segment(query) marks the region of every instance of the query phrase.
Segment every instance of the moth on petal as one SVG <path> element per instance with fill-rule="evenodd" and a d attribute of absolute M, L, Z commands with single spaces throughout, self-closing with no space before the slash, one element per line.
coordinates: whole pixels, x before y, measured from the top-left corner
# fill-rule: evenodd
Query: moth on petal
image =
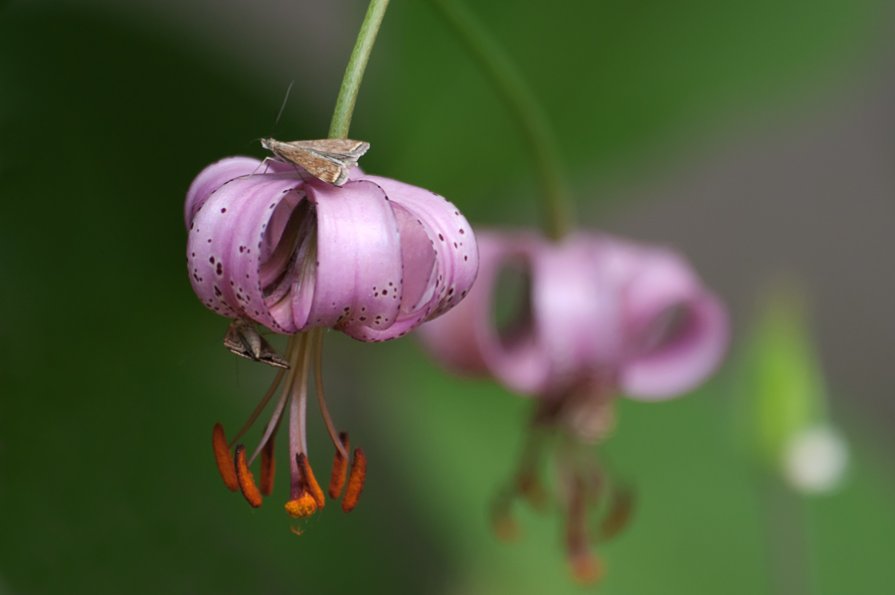
<path fill-rule="evenodd" d="M 265 138 L 261 140 L 262 147 L 270 151 L 279 160 L 297 166 L 301 173 L 336 186 L 343 186 L 348 179 L 351 169 L 357 166 L 359 158 L 367 152 L 370 146 L 368 142 L 345 139 L 331 139 L 305 140 L 284 142 L 271 138 Z"/>

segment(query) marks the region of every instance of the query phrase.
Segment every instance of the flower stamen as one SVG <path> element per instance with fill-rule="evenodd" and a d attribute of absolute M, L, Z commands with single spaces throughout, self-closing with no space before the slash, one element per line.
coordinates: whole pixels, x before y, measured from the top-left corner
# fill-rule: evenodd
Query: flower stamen
<path fill-rule="evenodd" d="M 343 445 L 341 437 L 337 432 L 326 404 L 322 370 L 322 356 L 323 334 L 321 330 L 314 331 L 313 363 L 315 390 L 320 410 L 327 430 L 331 440 L 342 458 L 347 461 L 348 455 L 348 448 L 347 444 Z"/>
<path fill-rule="evenodd" d="M 239 431 L 229 443 L 232 448 L 236 443 L 251 427 L 266 407 L 275 392 L 279 386 L 287 369 L 280 368 L 271 384 L 264 395 L 250 415 Z"/>
<path fill-rule="evenodd" d="M 297 455 L 297 463 L 302 475 L 302 480 L 305 490 L 312 496 L 316 503 L 318 509 L 325 508 L 325 497 L 323 492 L 313 473 L 305 453 L 301 453 Z"/>
<path fill-rule="evenodd" d="M 240 490 L 247 501 L 252 507 L 257 508 L 261 506 L 263 498 L 254 480 L 254 477 L 248 465 L 245 453 L 245 446 L 240 444 L 236 447 L 235 454 L 235 460 L 236 474 Z"/>
<path fill-rule="evenodd" d="M 328 492 L 331 498 L 338 499 L 347 480 L 348 460 L 346 453 L 350 446 L 349 436 L 347 432 L 341 432 L 339 435 L 339 442 L 343 448 L 336 450 L 331 471 L 330 482 Z"/>
<path fill-rule="evenodd" d="M 237 475 L 226 439 L 222 425 L 220 423 L 216 423 L 213 429 L 213 447 L 218 469 L 221 476 L 227 488 L 231 491 L 236 491 L 238 487 Z"/>
<path fill-rule="evenodd" d="M 289 515 L 294 518 L 307 518 L 313 515 L 317 510 L 317 504 L 315 499 L 306 491 L 300 493 L 297 497 L 290 500 L 285 503 L 284 508 Z"/>
<path fill-rule="evenodd" d="M 349 512 L 355 508 L 358 502 L 364 487 L 367 463 L 365 453 L 359 448 L 354 450 L 354 455 L 346 489 L 342 504 L 342 508 L 345 513 Z"/>
<path fill-rule="evenodd" d="M 566 523 L 566 542 L 569 559 L 573 575 L 581 584 L 593 584 L 600 579 L 603 573 L 599 558 L 590 552 L 587 528 L 587 497 L 586 488 L 580 476 L 576 474 L 571 480 Z"/>
<path fill-rule="evenodd" d="M 264 496 L 268 496 L 272 493 L 274 481 L 275 465 L 275 461 L 273 453 L 275 442 L 275 437 L 276 431 L 274 431 L 269 440 L 265 443 L 261 453 L 261 478 L 260 491 Z"/>
<path fill-rule="evenodd" d="M 633 513 L 635 501 L 634 491 L 626 487 L 619 487 L 614 490 L 609 510 L 599 526 L 599 540 L 606 541 L 612 538 L 622 531 L 627 525 L 630 520 Z"/>

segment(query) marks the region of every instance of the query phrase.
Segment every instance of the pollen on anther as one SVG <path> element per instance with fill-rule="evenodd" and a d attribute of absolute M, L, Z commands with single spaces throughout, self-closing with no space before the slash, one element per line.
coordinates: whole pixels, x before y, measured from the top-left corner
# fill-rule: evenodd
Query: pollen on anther
<path fill-rule="evenodd" d="M 252 507 L 257 508 L 261 506 L 262 502 L 262 495 L 255 482 L 253 475 L 250 470 L 246 459 L 245 448 L 243 445 L 238 445 L 235 451 L 235 458 L 236 474 L 240 490 L 247 501 Z"/>
<path fill-rule="evenodd" d="M 339 498 L 347 478 L 348 460 L 337 448 L 332 467 L 329 487 L 328 492 L 331 498 L 335 499 Z M 339 439 L 346 453 L 349 451 L 350 445 L 349 437 L 347 432 L 340 432 Z"/>
<path fill-rule="evenodd" d="M 360 449 L 355 449 L 351 469 L 348 480 L 348 483 L 342 503 L 342 508 L 345 513 L 349 512 L 355 508 L 358 502 L 364 486 L 365 481 L 367 461 L 364 452 Z"/>
<path fill-rule="evenodd" d="M 603 574 L 603 567 L 601 562 L 597 557 L 590 554 L 583 553 L 572 556 L 570 563 L 573 576 L 578 583 L 584 585 L 591 585 L 599 581 Z"/>
<path fill-rule="evenodd" d="M 284 506 L 287 513 L 294 518 L 305 518 L 309 517 L 315 513 L 317 509 L 316 499 L 305 491 L 300 494 L 298 498 L 287 501 Z"/>
<path fill-rule="evenodd" d="M 222 425 L 220 423 L 216 423 L 213 429 L 213 448 L 219 472 L 227 488 L 232 491 L 236 491 L 238 487 L 236 471 L 231 457 Z"/>

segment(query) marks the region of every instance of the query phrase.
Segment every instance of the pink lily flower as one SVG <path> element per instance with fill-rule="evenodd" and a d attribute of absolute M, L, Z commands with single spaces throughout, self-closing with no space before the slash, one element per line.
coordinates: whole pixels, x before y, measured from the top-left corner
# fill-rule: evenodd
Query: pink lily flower
<path fill-rule="evenodd" d="M 288 404 L 291 493 L 286 509 L 294 518 L 307 517 L 326 503 L 307 458 L 305 415 L 310 369 L 314 371 L 317 398 L 336 451 L 329 493 L 337 499 L 346 481 L 348 454 L 347 435 L 336 432 L 325 405 L 321 373 L 322 328 L 335 328 L 360 341 L 375 342 L 397 338 L 457 305 L 471 288 L 478 266 L 477 244 L 467 220 L 452 204 L 432 192 L 390 179 L 363 174 L 357 167 L 342 188 L 302 178 L 290 164 L 234 156 L 210 165 L 197 176 L 186 195 L 185 216 L 188 231 L 187 261 L 192 289 L 207 308 L 234 321 L 224 343 L 237 354 L 280 367 L 272 386 L 236 437 L 228 443 L 219 423 L 213 431 L 214 451 L 222 477 L 230 490 L 239 489 L 254 508 L 273 487 L 273 441 Z M 255 453 L 248 457 L 243 446 L 237 443 L 280 388 L 279 397 Z M 365 475 L 366 458 L 357 448 L 342 507 L 348 512 L 357 502 Z M 285 357 L 278 355 L 255 329 L 255 323 L 291 338 Z M 259 454 L 262 459 L 260 488 L 249 468 Z"/>
<path fill-rule="evenodd" d="M 613 403 L 619 393 L 638 400 L 671 399 L 695 388 L 719 366 L 726 350 L 729 332 L 726 311 L 719 299 L 705 287 L 684 259 L 669 249 L 644 246 L 602 234 L 576 233 L 555 244 L 529 232 L 477 232 L 480 254 L 479 278 L 467 299 L 449 314 L 422 327 L 420 337 L 439 362 L 458 373 L 492 377 L 512 391 L 537 398 L 532 435 L 512 485 L 502 493 L 495 508 L 496 528 L 505 535 L 516 531 L 508 512 L 513 499 L 520 495 L 537 504 L 543 500 L 543 489 L 536 477 L 545 430 L 557 430 L 569 439 L 557 454 L 560 479 L 557 491 L 565 502 L 568 551 L 576 576 L 585 581 L 595 580 L 600 574 L 598 561 L 590 555 L 586 507 L 605 486 L 605 475 L 590 457 L 575 456 L 571 451 L 607 438 L 614 426 Z M 499 276 L 507 271 L 521 273 L 527 282 L 523 309 L 510 326 L 499 328 L 493 317 Z M 621 485 L 613 490 L 612 503 L 597 537 L 605 538 L 621 529 L 631 511 L 632 493 Z"/>

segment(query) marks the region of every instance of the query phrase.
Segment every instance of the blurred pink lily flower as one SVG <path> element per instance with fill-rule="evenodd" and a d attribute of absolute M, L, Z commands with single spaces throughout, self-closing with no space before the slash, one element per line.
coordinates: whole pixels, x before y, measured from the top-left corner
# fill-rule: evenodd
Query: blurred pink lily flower
<path fill-rule="evenodd" d="M 545 430 L 557 430 L 568 439 L 556 457 L 560 480 L 557 491 L 566 506 L 567 546 L 576 576 L 588 582 L 600 574 L 598 561 L 590 555 L 588 541 L 595 537 L 586 520 L 586 507 L 604 487 L 606 476 L 590 458 L 569 453 L 606 438 L 614 426 L 613 403 L 619 393 L 638 400 L 668 399 L 690 391 L 707 378 L 721 363 L 728 341 L 728 319 L 723 304 L 699 279 L 685 260 L 671 250 L 640 245 L 603 234 L 576 233 L 555 244 L 529 232 L 478 232 L 480 267 L 479 278 L 467 299 L 449 314 L 423 326 L 420 332 L 423 342 L 441 363 L 459 373 L 492 377 L 512 391 L 537 398 L 531 438 L 511 486 L 502 493 L 495 508 L 496 528 L 505 535 L 516 531 L 508 512 L 513 499 L 520 495 L 537 504 L 545 496 L 537 477 Z M 499 326 L 494 315 L 499 279 L 508 272 L 520 275 L 527 282 L 521 310 L 508 325 Z M 604 539 L 620 530 L 630 513 L 632 493 L 627 488 L 617 487 L 598 537 Z"/>
<path fill-rule="evenodd" d="M 214 451 L 222 477 L 230 490 L 240 489 L 251 505 L 257 507 L 273 487 L 272 445 L 287 405 L 289 410 L 291 494 L 285 509 L 294 517 L 306 517 L 325 504 L 323 494 L 308 463 L 305 424 L 309 369 L 314 370 L 318 402 L 337 453 L 329 493 L 337 499 L 346 481 L 348 452 L 347 435 L 338 435 L 326 409 L 320 372 L 322 329 L 335 328 L 361 341 L 374 342 L 397 338 L 455 306 L 467 294 L 476 276 L 478 259 L 475 238 L 465 218 L 449 201 L 429 191 L 386 178 L 366 175 L 356 168 L 342 188 L 302 178 L 292 165 L 237 156 L 210 165 L 195 178 L 187 194 L 185 216 L 188 233 L 187 260 L 192 287 L 204 306 L 235 321 L 224 343 L 237 354 L 281 368 L 269 390 L 238 435 L 228 443 L 219 423 L 213 433 Z M 244 447 L 237 443 L 282 385 L 274 411 L 254 454 L 247 458 Z M 348 511 L 356 504 L 365 476 L 366 459 L 358 448 L 342 505 Z M 254 328 L 256 323 L 277 333 L 290 335 L 288 353 L 280 357 Z M 262 456 L 260 489 L 249 469 L 258 454 Z"/>

